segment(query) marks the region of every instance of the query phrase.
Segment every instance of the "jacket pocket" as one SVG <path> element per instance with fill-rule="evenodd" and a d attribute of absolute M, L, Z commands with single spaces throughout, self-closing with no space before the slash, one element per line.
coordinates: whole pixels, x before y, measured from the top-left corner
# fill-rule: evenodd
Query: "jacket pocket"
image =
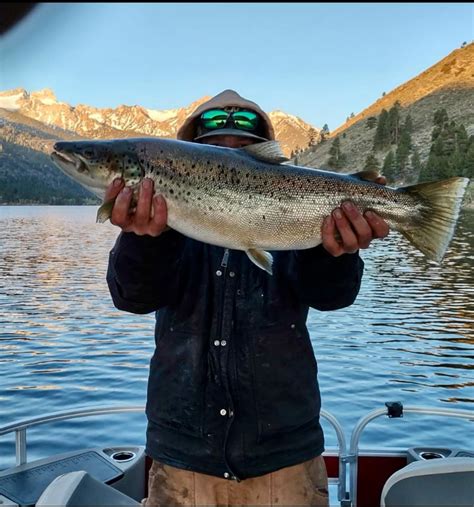
<path fill-rule="evenodd" d="M 282 433 L 288 432 L 303 426 L 318 417 L 320 409 L 320 397 L 317 379 L 317 366 L 308 332 L 299 330 L 292 323 L 284 327 L 263 328 L 252 336 L 253 355 L 253 379 L 258 421 L 258 441 L 261 442 Z"/>
<path fill-rule="evenodd" d="M 146 413 L 148 418 L 157 424 L 194 436 L 203 436 L 203 419 L 204 391 L 203 386 L 206 382 L 207 360 L 203 350 L 203 341 L 199 335 L 172 331 L 168 328 L 157 341 L 155 353 L 151 359 L 147 395 Z"/>

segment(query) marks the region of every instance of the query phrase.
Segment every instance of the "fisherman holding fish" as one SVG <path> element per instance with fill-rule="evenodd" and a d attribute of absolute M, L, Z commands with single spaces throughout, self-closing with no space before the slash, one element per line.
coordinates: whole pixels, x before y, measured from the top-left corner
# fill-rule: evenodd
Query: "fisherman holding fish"
<path fill-rule="evenodd" d="M 190 241 L 187 247 L 175 231 L 166 232 L 167 214 L 165 199 L 160 195 L 153 196 L 153 181 L 143 181 L 135 213 L 129 214 L 130 196 L 120 181 L 107 190 L 106 201 L 117 196 L 110 221 L 123 229 L 112 256 L 109 277 L 111 291 L 122 310 L 138 311 L 136 299 L 149 311 L 168 306 L 158 314 L 158 348 L 151 365 L 147 412 L 150 419 L 147 435 L 147 452 L 153 459 L 146 505 L 212 505 L 241 504 L 324 505 L 328 503 L 326 470 L 322 456 L 323 434 L 318 420 L 320 404 L 313 353 L 302 315 L 307 313 L 309 303 L 322 310 L 342 308 L 353 302 L 359 289 L 363 264 L 356 250 L 367 247 L 373 238 L 387 236 L 388 226 L 377 216 L 362 216 L 355 207 L 339 208 L 327 219 L 323 231 L 323 245 L 305 253 L 300 266 L 287 257 L 295 252 L 288 252 L 280 262 L 291 264 L 275 281 L 269 281 L 239 253 Z M 274 139 L 274 132 L 269 118 L 259 107 L 229 90 L 202 105 L 185 122 L 178 133 L 178 139 L 234 148 Z M 178 271 L 186 271 L 186 278 L 177 276 Z M 179 258 L 187 248 L 186 260 Z M 341 240 L 335 238 L 338 230 Z"/>
<path fill-rule="evenodd" d="M 57 143 L 52 158 L 64 172 L 105 199 L 98 213 L 99 222 L 108 219 L 122 230 L 110 255 L 107 280 L 114 304 L 119 310 L 139 314 L 156 312 L 155 351 L 150 363 L 146 411 L 148 421 L 145 453 L 152 458 L 147 499 L 142 500 L 143 505 L 328 505 L 328 482 L 323 458 L 324 438 L 319 419 L 321 405 L 317 376 L 317 365 L 306 323 L 309 308 L 327 312 L 352 305 L 359 291 L 364 266 L 358 250 L 368 248 L 374 238 L 384 238 L 392 227 L 400 232 L 430 259 L 441 261 L 452 237 L 467 179 L 457 178 L 390 190 L 377 174 L 342 175 L 285 164 L 268 115 L 256 104 L 227 89 L 196 109 L 184 122 L 174 140 L 152 138 Z"/>

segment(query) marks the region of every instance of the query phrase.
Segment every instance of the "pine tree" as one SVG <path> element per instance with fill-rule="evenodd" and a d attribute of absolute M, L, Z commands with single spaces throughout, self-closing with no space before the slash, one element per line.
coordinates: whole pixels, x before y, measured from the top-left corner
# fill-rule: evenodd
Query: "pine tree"
<path fill-rule="evenodd" d="M 398 173 L 395 155 L 391 149 L 385 158 L 382 169 L 382 174 L 386 177 L 388 184 L 394 183 L 398 177 Z"/>
<path fill-rule="evenodd" d="M 328 166 L 333 169 L 341 169 L 345 165 L 346 161 L 346 156 L 342 152 L 340 144 L 340 138 L 336 137 L 333 142 L 329 151 L 330 157 L 327 162 Z"/>
<path fill-rule="evenodd" d="M 448 122 L 448 117 L 446 109 L 443 108 L 436 111 L 434 115 L 434 125 L 437 126 L 441 127 L 446 123 Z"/>
<path fill-rule="evenodd" d="M 413 133 L 413 122 L 410 114 L 408 114 L 406 118 L 403 126 L 403 130 L 409 133 L 409 134 Z"/>
<path fill-rule="evenodd" d="M 394 105 L 389 112 L 389 120 L 390 144 L 394 144 L 397 145 L 399 141 L 401 127 L 400 122 L 400 102 L 396 101 Z"/>
<path fill-rule="evenodd" d="M 366 124 L 367 128 L 370 129 L 375 128 L 377 125 L 377 118 L 373 116 L 372 116 L 367 119 Z"/>
<path fill-rule="evenodd" d="M 374 153 L 369 153 L 369 154 L 366 159 L 364 167 L 364 170 L 367 170 L 380 171 L 380 166 L 379 162 L 375 156 Z"/>
<path fill-rule="evenodd" d="M 408 161 L 411 148 L 411 137 L 407 130 L 403 130 L 400 139 L 396 152 L 396 160 L 400 177 L 403 179 L 407 176 L 409 171 Z"/>
<path fill-rule="evenodd" d="M 383 108 L 378 118 L 377 129 L 374 138 L 374 149 L 377 150 L 383 149 L 385 147 L 389 144 L 390 133 L 389 128 L 389 121 L 388 112 Z"/>
<path fill-rule="evenodd" d="M 470 136 L 469 141 L 469 145 L 466 152 L 464 160 L 464 165 L 462 173 L 462 176 L 469 178 L 474 178 L 474 136 Z"/>
<path fill-rule="evenodd" d="M 408 178 L 407 179 L 406 183 L 412 183 L 418 181 L 420 174 L 422 170 L 422 165 L 420 157 L 418 151 L 415 149 L 411 157 L 410 164 L 410 173 Z"/>
<path fill-rule="evenodd" d="M 326 141 L 330 133 L 329 128 L 327 124 L 324 124 L 324 125 L 321 131 L 320 132 L 320 142 L 322 142 Z"/>
<path fill-rule="evenodd" d="M 312 146 L 317 143 L 316 142 L 318 134 L 315 128 L 314 127 L 310 127 L 308 134 L 309 135 L 309 139 L 308 146 Z"/>

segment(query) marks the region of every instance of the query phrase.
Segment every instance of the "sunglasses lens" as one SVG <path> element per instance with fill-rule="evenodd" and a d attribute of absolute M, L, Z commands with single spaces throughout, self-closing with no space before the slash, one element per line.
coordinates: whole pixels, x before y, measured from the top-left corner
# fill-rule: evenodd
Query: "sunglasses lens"
<path fill-rule="evenodd" d="M 201 116 L 202 123 L 205 128 L 209 129 L 213 129 L 222 128 L 226 123 L 229 115 L 226 111 L 220 110 L 210 110 L 204 112 Z"/>
<path fill-rule="evenodd" d="M 253 130 L 256 128 L 258 121 L 258 117 L 256 113 L 252 112 L 242 111 L 238 111 L 233 114 L 233 118 L 235 126 L 238 128 L 246 130 Z"/>
<path fill-rule="evenodd" d="M 230 115 L 236 128 L 244 130 L 253 130 L 257 127 L 258 121 L 258 115 L 251 111 L 238 111 L 233 113 L 229 113 L 224 110 L 215 109 L 217 110 L 213 110 L 205 111 L 201 116 L 201 120 L 203 127 L 210 130 L 222 128 L 227 124 L 227 121 Z"/>

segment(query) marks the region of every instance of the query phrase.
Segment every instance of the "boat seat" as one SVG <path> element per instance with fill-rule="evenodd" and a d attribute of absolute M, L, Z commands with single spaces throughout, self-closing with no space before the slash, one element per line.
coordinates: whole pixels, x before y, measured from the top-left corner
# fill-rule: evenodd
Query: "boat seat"
<path fill-rule="evenodd" d="M 109 486 L 95 479 L 85 471 L 74 471 L 62 475 L 53 480 L 43 492 L 37 502 L 35 507 L 68 506 L 80 507 L 101 506 L 138 506 L 142 505 L 131 498 Z"/>
<path fill-rule="evenodd" d="M 452 507 L 461 506 L 465 507 L 474 505 L 474 458 L 454 457 L 417 461 L 413 462 L 391 475 L 386 482 L 381 495 L 381 507 L 406 506 L 412 507 L 423 506 L 447 506 Z"/>

